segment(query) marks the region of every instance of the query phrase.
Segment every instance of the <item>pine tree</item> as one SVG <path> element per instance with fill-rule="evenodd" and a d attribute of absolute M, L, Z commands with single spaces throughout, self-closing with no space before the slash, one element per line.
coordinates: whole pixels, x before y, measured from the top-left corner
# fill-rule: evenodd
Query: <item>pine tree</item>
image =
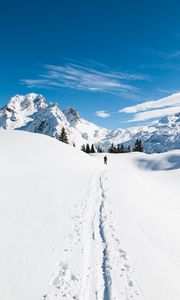
<path fill-rule="evenodd" d="M 143 150 L 142 141 L 139 139 L 138 138 L 135 142 L 135 146 L 133 150 L 134 151 L 143 152 Z"/>
<path fill-rule="evenodd" d="M 109 149 L 108 150 L 109 153 L 116 153 L 116 148 L 113 143 L 112 143 Z"/>
<path fill-rule="evenodd" d="M 143 141 L 139 140 L 138 150 L 139 152 L 143 152 L 143 147 L 142 142 Z"/>
<path fill-rule="evenodd" d="M 131 152 L 130 144 L 127 149 L 128 152 Z"/>
<path fill-rule="evenodd" d="M 95 153 L 94 145 L 92 143 L 91 148 L 90 152 L 92 153 Z"/>
<path fill-rule="evenodd" d="M 86 152 L 86 148 L 84 144 L 83 144 L 81 148 L 82 151 L 85 152 Z"/>
<path fill-rule="evenodd" d="M 91 152 L 89 144 L 86 144 L 86 153 L 89 153 L 87 154 L 91 153 Z"/>
<path fill-rule="evenodd" d="M 121 152 L 123 153 L 125 150 L 123 143 L 121 146 Z"/>
<path fill-rule="evenodd" d="M 119 150 L 121 152 L 119 153 L 124 153 L 125 151 L 124 145 L 122 143 Z"/>
<path fill-rule="evenodd" d="M 134 152 L 137 151 L 138 147 L 138 143 L 139 143 L 138 139 L 136 139 L 135 144 L 133 150 Z"/>
<path fill-rule="evenodd" d="M 73 142 L 73 147 L 76 147 L 75 142 Z"/>
<path fill-rule="evenodd" d="M 119 143 L 116 149 L 116 153 L 125 153 L 129 152 L 128 148 L 125 147 L 124 144 L 122 144 L 120 145 Z"/>
<path fill-rule="evenodd" d="M 68 144 L 69 143 L 68 140 L 67 134 L 65 129 L 66 128 L 62 127 L 61 132 L 59 138 L 60 141 Z"/>

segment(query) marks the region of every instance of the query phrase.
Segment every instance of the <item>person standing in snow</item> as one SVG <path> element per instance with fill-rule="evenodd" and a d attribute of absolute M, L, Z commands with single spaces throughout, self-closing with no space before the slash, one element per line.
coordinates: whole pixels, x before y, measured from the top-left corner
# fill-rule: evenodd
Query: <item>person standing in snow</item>
<path fill-rule="evenodd" d="M 108 165 L 107 164 L 107 159 L 108 161 L 106 154 L 104 157 L 104 164 Z"/>

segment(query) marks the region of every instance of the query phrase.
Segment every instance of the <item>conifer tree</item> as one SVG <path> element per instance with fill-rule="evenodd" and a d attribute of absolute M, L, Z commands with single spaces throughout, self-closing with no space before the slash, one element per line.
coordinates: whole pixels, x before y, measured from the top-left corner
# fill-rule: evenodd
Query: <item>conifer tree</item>
<path fill-rule="evenodd" d="M 60 141 L 68 144 L 69 143 L 68 140 L 67 134 L 65 129 L 66 128 L 62 127 L 61 132 L 59 138 Z"/>
<path fill-rule="evenodd" d="M 127 149 L 128 152 L 131 152 L 131 149 L 130 144 Z"/>
<path fill-rule="evenodd" d="M 121 146 L 119 143 L 116 149 L 116 153 L 124 153 L 128 152 L 128 150 L 124 145 L 122 142 Z"/>
<path fill-rule="evenodd" d="M 86 152 L 86 148 L 84 144 L 83 144 L 81 148 L 82 151 L 85 152 Z"/>
<path fill-rule="evenodd" d="M 124 145 L 122 143 L 121 148 L 121 153 L 124 153 L 125 151 Z"/>
<path fill-rule="evenodd" d="M 135 142 L 135 146 L 133 150 L 134 151 L 143 152 L 143 150 L 142 141 L 139 139 L 138 138 Z"/>
<path fill-rule="evenodd" d="M 73 147 L 76 147 L 75 142 L 73 142 Z"/>
<path fill-rule="evenodd" d="M 113 143 L 112 143 L 108 151 L 110 153 L 116 153 L 116 148 Z"/>
<path fill-rule="evenodd" d="M 139 152 L 143 152 L 143 147 L 142 142 L 143 141 L 139 140 L 138 150 Z"/>
<path fill-rule="evenodd" d="M 137 151 L 138 147 L 138 139 L 136 139 L 133 150 L 134 152 Z"/>
<path fill-rule="evenodd" d="M 86 144 L 86 153 L 89 153 L 87 154 L 91 153 L 91 152 L 89 144 Z"/>
<path fill-rule="evenodd" d="M 91 148 L 90 152 L 92 153 L 95 153 L 94 145 L 92 143 Z"/>

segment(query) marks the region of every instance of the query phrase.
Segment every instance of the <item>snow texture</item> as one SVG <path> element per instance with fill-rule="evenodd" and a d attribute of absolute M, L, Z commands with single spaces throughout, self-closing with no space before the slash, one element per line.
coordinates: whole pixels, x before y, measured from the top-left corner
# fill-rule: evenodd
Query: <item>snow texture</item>
<path fill-rule="evenodd" d="M 179 198 L 180 154 L 179 150 L 161 154 L 154 154 L 150 155 L 141 153 L 115 154 L 108 154 L 108 166 L 103 165 L 103 155 L 95 154 L 90 156 L 77 149 L 46 136 L 15 130 L 1 130 L 0 135 L 0 163 L 1 167 L 0 178 L 0 234 L 1 238 L 0 257 L 1 264 L 0 273 L 0 299 L 11 300 L 74 300 L 160 300 L 172 300 L 180 299 L 180 288 L 179 284 L 180 270 L 180 220 L 179 216 L 180 206 Z"/>

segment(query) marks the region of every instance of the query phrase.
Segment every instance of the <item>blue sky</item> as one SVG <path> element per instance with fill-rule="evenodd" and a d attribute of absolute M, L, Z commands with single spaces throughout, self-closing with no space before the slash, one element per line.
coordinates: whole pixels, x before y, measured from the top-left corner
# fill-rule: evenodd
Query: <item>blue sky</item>
<path fill-rule="evenodd" d="M 84 118 L 103 126 L 111 128 L 132 126 L 145 123 L 153 118 L 151 113 L 151 118 L 143 113 L 148 109 L 153 109 L 156 117 L 177 111 L 174 107 L 180 105 L 179 97 L 166 99 L 158 104 L 149 105 L 149 101 L 160 99 L 180 91 L 180 1 L 175 1 L 113 0 L 83 0 L 23 1 L 7 1 L 0 1 L 0 37 L 1 41 L 0 70 L 0 103 L 2 107 L 13 94 L 25 94 L 31 92 L 42 93 L 50 102 L 58 102 L 62 108 L 73 107 L 77 109 Z M 140 111 L 138 105 L 145 102 Z M 166 108 L 160 114 L 157 110 Z M 167 109 L 166 101 L 171 109 Z"/>

